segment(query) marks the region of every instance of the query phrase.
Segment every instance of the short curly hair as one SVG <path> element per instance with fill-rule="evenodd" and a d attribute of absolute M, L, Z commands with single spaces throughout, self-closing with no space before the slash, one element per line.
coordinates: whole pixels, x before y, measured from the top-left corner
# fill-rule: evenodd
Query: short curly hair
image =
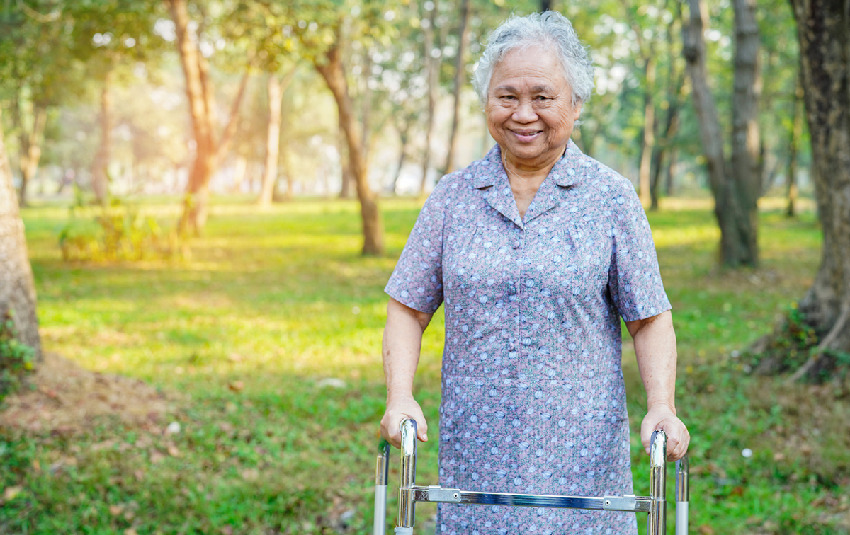
<path fill-rule="evenodd" d="M 579 102 L 586 103 L 589 99 L 594 87 L 594 76 L 592 63 L 588 56 L 587 49 L 580 41 L 569 19 L 554 11 L 548 11 L 543 13 L 534 13 L 523 17 L 513 16 L 504 22 L 490 34 L 487 45 L 475 67 L 472 82 L 482 104 L 486 104 L 488 90 L 494 68 L 507 52 L 520 47 L 544 44 L 549 44 L 558 54 L 567 79 L 572 89 L 572 100 L 574 105 Z"/>

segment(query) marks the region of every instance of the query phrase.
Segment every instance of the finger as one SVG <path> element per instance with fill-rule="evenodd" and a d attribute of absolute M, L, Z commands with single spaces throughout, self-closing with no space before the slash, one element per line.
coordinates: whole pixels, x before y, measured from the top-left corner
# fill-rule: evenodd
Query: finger
<path fill-rule="evenodd" d="M 651 432 L 648 425 L 641 425 L 641 442 L 647 455 L 650 453 Z"/>
<path fill-rule="evenodd" d="M 684 457 L 687 452 L 690 437 L 686 429 L 682 432 L 671 439 L 670 452 L 668 456 L 672 460 L 678 460 Z"/>
<path fill-rule="evenodd" d="M 383 424 L 381 427 L 381 433 L 384 439 L 385 439 L 395 448 L 400 448 L 400 435 L 397 430 L 395 434 L 393 434 L 386 428 Z"/>
<path fill-rule="evenodd" d="M 418 439 L 422 442 L 426 442 L 428 441 L 427 432 L 427 424 L 426 424 L 423 419 L 422 424 L 422 425 L 417 428 L 417 435 Z"/>
<path fill-rule="evenodd" d="M 673 461 L 677 459 L 677 455 L 680 443 L 674 438 L 668 439 L 668 448 L 667 461 Z"/>
<path fill-rule="evenodd" d="M 428 427 L 426 422 L 424 416 L 420 415 L 419 416 L 407 415 L 405 413 L 399 421 L 399 427 L 401 426 L 401 422 L 407 419 L 412 420 L 416 422 L 417 436 L 418 440 L 422 442 L 427 442 L 427 431 Z"/>

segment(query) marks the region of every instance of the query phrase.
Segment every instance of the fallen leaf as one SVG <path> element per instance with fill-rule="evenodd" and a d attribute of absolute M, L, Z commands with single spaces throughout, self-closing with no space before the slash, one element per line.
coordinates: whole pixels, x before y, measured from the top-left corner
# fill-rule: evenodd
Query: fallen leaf
<path fill-rule="evenodd" d="M 8 502 L 12 500 L 20 494 L 22 490 L 22 486 L 11 486 L 13 487 L 8 487 L 4 490 L 3 494 L 4 502 Z"/>

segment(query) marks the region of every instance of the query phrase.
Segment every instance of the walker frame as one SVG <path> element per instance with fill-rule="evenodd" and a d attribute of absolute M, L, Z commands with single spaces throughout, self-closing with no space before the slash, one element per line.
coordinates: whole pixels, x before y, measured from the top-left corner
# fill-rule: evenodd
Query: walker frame
<path fill-rule="evenodd" d="M 398 513 L 395 535 L 412 535 L 415 521 L 415 503 L 420 502 L 429 502 L 530 507 L 581 509 L 642 513 L 647 513 L 647 535 L 665 535 L 667 522 L 666 477 L 667 436 L 663 431 L 653 431 L 650 448 L 650 496 L 619 496 L 585 497 L 562 495 L 544 495 L 480 492 L 442 487 L 438 485 L 421 486 L 415 483 L 417 444 L 417 425 L 414 419 L 405 419 L 400 423 L 401 439 L 401 453 Z M 385 535 L 387 484 L 389 473 L 390 444 L 384 443 L 377 458 L 375 490 L 375 511 L 373 535 Z M 675 463 L 676 485 L 676 535 L 686 535 L 688 531 L 689 483 L 689 460 L 686 456 Z"/>

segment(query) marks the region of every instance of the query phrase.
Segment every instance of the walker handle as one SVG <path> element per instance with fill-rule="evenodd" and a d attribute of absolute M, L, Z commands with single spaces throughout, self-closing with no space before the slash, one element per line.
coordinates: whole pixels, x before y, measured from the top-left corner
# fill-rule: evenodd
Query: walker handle
<path fill-rule="evenodd" d="M 667 439 L 666 433 L 662 430 L 657 430 L 652 433 L 650 444 L 650 488 L 651 508 L 647 520 L 647 535 L 664 535 L 666 531 L 666 473 Z"/>
<path fill-rule="evenodd" d="M 652 500 L 650 512 L 648 516 L 647 531 L 648 535 L 664 535 L 666 531 L 666 473 L 667 439 L 664 430 L 657 430 L 652 433 L 650 448 L 650 496 Z M 676 535 L 687 535 L 688 531 L 689 499 L 689 459 L 687 454 L 675 463 L 676 507 Z"/>
<path fill-rule="evenodd" d="M 396 535 L 403 535 L 411 533 L 415 522 L 415 502 L 412 489 L 415 483 L 417 444 L 417 421 L 406 418 L 400 422 L 401 446 L 399 501 L 399 510 L 397 522 Z"/>

